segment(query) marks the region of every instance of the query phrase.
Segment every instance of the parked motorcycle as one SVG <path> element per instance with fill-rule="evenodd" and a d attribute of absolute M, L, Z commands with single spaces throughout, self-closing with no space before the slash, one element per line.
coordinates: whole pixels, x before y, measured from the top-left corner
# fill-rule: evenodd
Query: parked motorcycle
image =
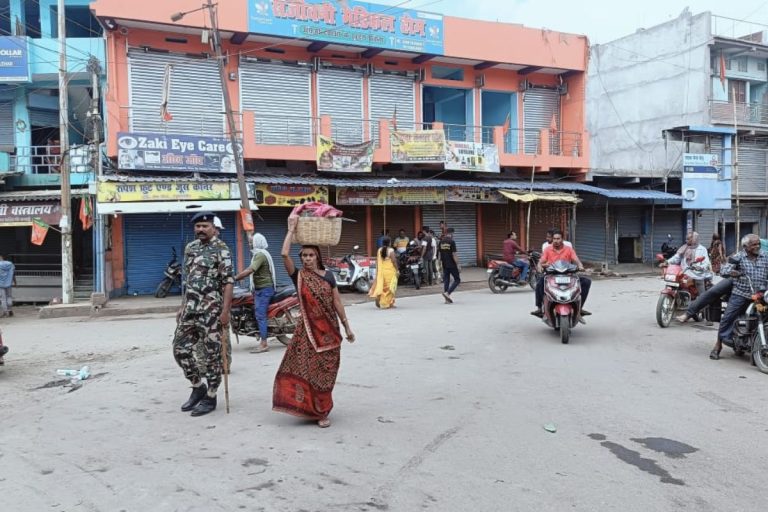
<path fill-rule="evenodd" d="M 340 291 L 346 289 L 353 289 L 361 293 L 367 294 L 370 291 L 372 279 L 371 267 L 375 267 L 375 263 L 372 258 L 359 256 L 357 253 L 360 247 L 355 245 L 352 253 L 339 258 L 331 258 L 326 261 L 326 265 L 330 271 L 332 271 L 336 280 L 336 284 Z"/>
<path fill-rule="evenodd" d="M 268 322 L 268 337 L 276 337 L 283 345 L 289 345 L 298 322 L 301 316 L 298 297 L 294 285 L 278 288 L 269 305 L 267 314 Z M 233 296 L 230 317 L 231 328 L 235 335 L 238 344 L 239 342 L 239 335 L 259 337 L 259 327 L 254 314 L 254 305 L 253 294 L 248 288 L 236 287 L 233 291 Z"/>
<path fill-rule="evenodd" d="M 696 287 L 695 280 L 684 274 L 681 265 L 667 265 L 663 267 L 662 274 L 665 286 L 660 293 L 656 308 L 656 319 L 659 326 L 663 328 L 668 327 L 675 313 L 680 310 L 685 310 L 698 296 L 698 290 Z M 691 267 L 696 268 L 705 259 L 699 256 Z M 663 263 L 667 259 L 661 254 L 657 254 L 656 258 L 658 262 Z M 711 285 L 708 281 L 707 288 Z"/>
<path fill-rule="evenodd" d="M 581 305 L 581 289 L 576 265 L 560 260 L 547 267 L 544 272 L 543 321 L 550 327 L 559 330 L 561 341 L 564 345 L 569 343 L 570 331 L 579 324 Z"/>
<path fill-rule="evenodd" d="M 768 298 L 765 291 L 756 291 L 750 277 L 746 274 L 742 274 L 734 279 L 746 279 L 749 284 L 752 294 L 751 301 L 745 313 L 739 316 L 734 325 L 733 348 L 737 356 L 742 356 L 746 353 L 751 353 L 752 362 L 762 373 L 768 373 L 768 342 L 766 332 L 766 322 L 768 322 Z M 736 271 L 740 272 L 740 258 L 731 256 L 728 260 Z"/>
<path fill-rule="evenodd" d="M 177 255 L 175 247 L 172 247 L 172 257 L 167 266 L 164 272 L 164 278 L 159 284 L 156 290 L 155 295 L 156 298 L 165 298 L 170 290 L 174 285 L 181 286 L 181 280 L 182 266 L 177 260 Z"/>
<path fill-rule="evenodd" d="M 4 345 L 2 335 L 2 331 L 0 331 L 0 367 L 5 365 L 4 357 L 7 352 L 9 351 L 8 346 Z"/>
<path fill-rule="evenodd" d="M 398 284 L 413 284 L 416 290 L 420 289 L 421 284 L 426 281 L 426 273 L 421 255 L 421 249 L 415 241 L 411 241 L 406 252 L 400 254 L 399 259 L 400 278 Z"/>
<path fill-rule="evenodd" d="M 519 267 L 509 264 L 505 261 L 500 259 L 489 259 L 487 267 L 487 273 L 489 274 L 488 283 L 490 290 L 494 293 L 503 293 L 511 286 L 523 287 L 527 283 L 520 280 L 521 270 Z M 536 269 L 542 253 L 532 251 L 526 251 L 527 259 L 529 263 L 529 270 L 527 278 L 527 282 L 531 289 L 535 289 L 538 280 L 540 276 Z"/>
<path fill-rule="evenodd" d="M 678 247 L 672 244 L 673 238 L 671 234 L 667 234 L 667 239 L 661 246 L 661 253 L 666 260 L 671 258 L 678 252 Z"/>

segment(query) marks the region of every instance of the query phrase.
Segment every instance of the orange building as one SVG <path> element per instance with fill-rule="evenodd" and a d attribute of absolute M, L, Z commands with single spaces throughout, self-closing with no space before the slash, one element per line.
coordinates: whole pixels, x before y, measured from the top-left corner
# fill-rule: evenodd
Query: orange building
<path fill-rule="evenodd" d="M 502 240 L 511 228 L 525 237 L 527 210 L 497 192 L 522 187 L 522 182 L 556 180 L 581 181 L 588 167 L 588 136 L 585 130 L 585 85 L 588 50 L 587 37 L 509 24 L 465 19 L 352 1 L 318 0 L 265 2 L 219 2 L 217 17 L 224 54 L 224 81 L 230 94 L 252 200 L 258 205 L 257 226 L 278 252 L 290 206 L 309 199 L 329 200 L 357 223 L 346 223 L 341 245 L 332 251 L 341 254 L 357 243 L 371 254 L 380 231 L 405 229 L 411 238 L 424 224 L 434 228 L 443 219 L 456 228 L 459 251 L 466 264 L 482 264 L 486 253 L 500 253 Z M 91 7 L 106 30 L 109 87 L 106 94 L 107 155 L 115 165 L 99 182 L 98 213 L 112 214 L 112 282 L 117 291 L 146 294 L 159 279 L 171 246 L 180 251 L 191 232 L 183 219 L 191 207 L 209 207 L 223 213 L 226 241 L 237 248 L 238 267 L 246 263 L 247 253 L 236 225 L 237 193 L 231 155 L 219 142 L 228 135 L 218 62 L 213 51 L 210 11 L 193 0 L 97 0 Z M 567 209 L 549 206 L 532 208 L 530 242 L 539 242 L 548 226 L 564 226 Z"/>

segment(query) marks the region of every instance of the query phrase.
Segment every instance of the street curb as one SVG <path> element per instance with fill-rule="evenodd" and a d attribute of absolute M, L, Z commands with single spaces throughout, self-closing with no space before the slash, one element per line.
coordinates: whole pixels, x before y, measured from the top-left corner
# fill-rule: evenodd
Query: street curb
<path fill-rule="evenodd" d="M 99 317 L 112 317 L 137 315 L 177 313 L 179 305 L 162 305 L 139 308 L 113 307 L 94 308 L 89 304 L 77 304 L 75 305 L 58 305 L 41 307 L 38 314 L 38 319 L 54 319 L 59 318 L 82 317 L 98 318 Z"/>

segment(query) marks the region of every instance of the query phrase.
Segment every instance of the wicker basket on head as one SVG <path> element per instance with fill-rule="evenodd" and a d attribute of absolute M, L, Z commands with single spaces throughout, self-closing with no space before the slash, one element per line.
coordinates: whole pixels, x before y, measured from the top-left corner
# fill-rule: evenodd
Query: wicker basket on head
<path fill-rule="evenodd" d="M 298 218 L 297 226 L 293 238 L 294 243 L 302 245 L 335 246 L 339 244 L 342 228 L 342 218 L 302 216 Z"/>

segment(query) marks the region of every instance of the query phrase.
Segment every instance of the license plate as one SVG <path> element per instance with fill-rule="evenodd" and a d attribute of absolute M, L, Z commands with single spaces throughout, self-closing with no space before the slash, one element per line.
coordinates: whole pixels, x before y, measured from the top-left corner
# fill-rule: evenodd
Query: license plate
<path fill-rule="evenodd" d="M 669 282 L 665 284 L 667 285 L 667 286 L 675 288 L 679 287 L 679 283 L 675 282 Z"/>
<path fill-rule="evenodd" d="M 558 284 L 570 284 L 571 280 L 571 278 L 567 276 L 556 276 L 555 279 L 555 283 Z"/>
<path fill-rule="evenodd" d="M 487 273 L 491 274 L 491 273 L 495 272 L 491 269 L 487 269 Z"/>
<path fill-rule="evenodd" d="M 409 268 L 414 271 L 418 271 L 419 267 L 418 265 L 413 265 Z"/>

